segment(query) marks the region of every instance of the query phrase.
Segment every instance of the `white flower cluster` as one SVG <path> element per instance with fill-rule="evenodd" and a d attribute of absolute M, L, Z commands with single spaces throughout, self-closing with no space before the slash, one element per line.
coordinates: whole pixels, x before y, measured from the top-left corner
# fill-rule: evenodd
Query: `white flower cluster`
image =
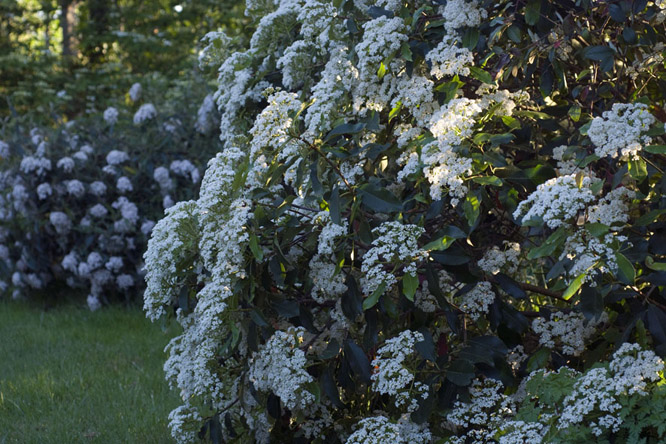
<path fill-rule="evenodd" d="M 622 404 L 620 397 L 624 395 L 630 395 L 647 396 L 647 385 L 661 380 L 660 373 L 666 369 L 664 362 L 651 351 L 641 351 L 640 345 L 624 343 L 614 354 L 608 369 L 604 367 L 593 368 L 587 372 L 576 382 L 572 391 L 563 401 L 564 407 L 558 422 L 558 427 L 565 429 L 573 425 L 586 423 L 591 429 L 594 435 L 598 436 L 608 429 L 616 433 L 623 422 Z"/>
<path fill-rule="evenodd" d="M 625 187 L 618 187 L 607 194 L 596 203 L 588 208 L 587 220 L 591 223 L 600 223 L 608 226 L 614 229 L 618 229 L 617 225 L 626 223 L 629 219 L 629 203 L 635 196 L 635 192 Z"/>
<path fill-rule="evenodd" d="M 630 160 L 638 157 L 643 145 L 651 143 L 651 138 L 642 134 L 646 132 L 656 120 L 649 112 L 647 106 L 641 103 L 629 104 L 614 103 L 610 111 L 605 111 L 601 117 L 595 117 L 592 121 L 587 133 L 590 139 L 595 146 L 595 154 L 602 158 L 609 156 L 623 160 Z"/>
<path fill-rule="evenodd" d="M 470 74 L 469 66 L 473 65 L 473 55 L 471 51 L 465 48 L 459 47 L 454 37 L 447 35 L 439 44 L 426 55 L 426 60 L 433 64 L 429 73 L 437 79 L 441 79 L 447 76 L 466 76 Z"/>
<path fill-rule="evenodd" d="M 265 155 L 260 153 L 263 148 L 271 147 L 277 156 L 274 160 L 291 165 L 285 177 L 286 183 L 292 183 L 296 178 L 297 168 L 303 157 L 299 153 L 304 144 L 290 135 L 289 130 L 294 123 L 292 115 L 299 111 L 302 105 L 296 94 L 278 91 L 270 95 L 268 99 L 269 104 L 259 115 L 250 131 L 252 138 L 250 153 L 250 157 L 254 159 L 253 177 L 258 180 L 259 175 L 267 169 L 271 159 L 267 159 Z M 263 185 L 258 182 L 251 182 L 252 185 L 258 186 Z"/>
<path fill-rule="evenodd" d="M 627 240 L 626 236 L 607 234 L 601 238 L 593 237 L 586 229 L 580 229 L 572 235 L 568 237 L 559 259 L 569 259 L 572 263 L 568 271 L 569 277 L 572 279 L 586 272 L 585 282 L 591 282 L 591 286 L 595 286 L 595 282 L 592 278 L 598 273 L 617 272 L 618 268 L 615 252 L 619 244 Z"/>
<path fill-rule="evenodd" d="M 134 124 L 137 125 L 141 124 L 146 121 L 150 120 L 157 116 L 157 112 L 155 106 L 150 103 L 146 103 L 141 106 L 134 115 L 133 120 Z"/>
<path fill-rule="evenodd" d="M 570 175 L 582 171 L 587 174 L 588 172 L 587 168 L 583 169 L 578 166 L 579 165 L 575 156 L 575 152 L 571 150 L 573 148 L 564 145 L 553 148 L 553 157 L 557 162 L 557 167 L 559 175 Z"/>
<path fill-rule="evenodd" d="M 482 381 L 475 379 L 469 389 L 470 403 L 456 402 L 453 409 L 446 417 L 450 424 L 458 428 L 469 429 L 466 433 L 459 435 L 455 442 L 463 443 L 468 441 L 480 443 L 492 442 L 497 431 L 507 418 L 511 416 L 515 410 L 514 401 L 503 393 L 504 385 L 498 380 L 487 378 Z"/>
<path fill-rule="evenodd" d="M 586 341 L 596 333 L 598 327 L 607 321 L 607 316 L 604 312 L 599 318 L 587 321 L 581 313 L 575 312 L 566 313 L 560 312 L 551 313 L 549 321 L 540 317 L 535 319 L 532 323 L 532 329 L 539 337 L 539 343 L 544 346 L 553 349 L 557 348 L 561 349 L 563 353 L 568 355 L 577 356 L 585 350 Z"/>
<path fill-rule="evenodd" d="M 445 26 L 450 32 L 462 27 L 475 27 L 479 25 L 482 19 L 487 18 L 487 11 L 479 7 L 479 0 L 448 0 L 445 6 L 440 8 L 440 12 L 445 20 Z"/>
<path fill-rule="evenodd" d="M 386 271 L 385 266 L 404 265 L 404 274 L 416 275 L 417 262 L 423 259 L 426 253 L 418 247 L 418 238 L 426 231 L 422 228 L 411 224 L 405 224 L 395 221 L 391 221 L 383 223 L 372 231 L 377 237 L 372 243 L 372 248 L 364 254 L 361 270 L 363 274 L 361 283 L 364 294 L 370 295 L 383 284 L 386 291 L 399 281 L 393 272 Z"/>
<path fill-rule="evenodd" d="M 521 253 L 520 244 L 508 241 L 504 241 L 506 249 L 503 251 L 498 248 L 500 247 L 494 246 L 485 252 L 481 260 L 478 261 L 477 265 L 486 273 L 493 275 L 495 275 L 504 270 L 507 274 L 512 275 L 517 271 L 520 263 L 520 255 Z"/>
<path fill-rule="evenodd" d="M 173 284 L 178 275 L 177 265 L 187 253 L 183 239 L 187 238 L 188 230 L 193 230 L 196 206 L 193 200 L 179 203 L 167 210 L 164 218 L 155 225 L 144 256 L 146 272 L 145 279 L 147 285 L 144 295 L 144 309 L 151 320 L 156 320 L 166 313 L 164 308 L 173 296 Z"/>
<path fill-rule="evenodd" d="M 355 426 L 356 431 L 349 436 L 344 444 L 403 444 L 430 443 L 432 439 L 431 433 L 425 425 L 420 426 L 411 422 L 407 417 L 401 417 L 397 423 L 393 422 L 385 416 L 381 415 L 362 419 Z"/>
<path fill-rule="evenodd" d="M 320 132 L 326 132 L 332 128 L 331 117 L 339 112 L 341 99 L 350 91 L 358 78 L 358 71 L 348 58 L 348 49 L 343 47 L 334 49 L 330 58 L 323 70 L 319 82 L 312 87 L 312 98 L 313 102 L 308 109 L 304 120 L 307 128 L 304 136 L 308 141 Z"/>
<path fill-rule="evenodd" d="M 405 330 L 396 337 L 386 340 L 383 346 L 378 349 L 376 355 L 371 364 L 374 370 L 371 378 L 373 382 L 372 389 L 382 394 L 388 394 L 396 397 L 396 408 L 404 405 L 407 399 L 411 399 L 412 405 L 407 406 L 407 411 L 414 411 L 418 405 L 418 400 L 409 396 L 410 389 L 418 390 L 423 384 L 418 382 L 414 383 L 413 369 L 409 368 L 409 358 L 415 351 L 415 344 L 424 340 L 423 334 L 409 330 Z M 399 396 L 405 391 L 409 392 L 404 396 Z M 428 394 L 426 390 L 423 397 L 427 398 Z"/>
<path fill-rule="evenodd" d="M 588 177 L 583 177 L 580 188 L 577 183 L 576 175 L 572 174 L 554 178 L 540 184 L 534 192 L 529 195 L 527 199 L 521 202 L 513 214 L 514 218 L 519 219 L 526 222 L 536 218 L 541 218 L 549 228 L 556 228 L 576 219 L 579 212 L 585 209 L 587 205 L 596 199 L 590 187 L 595 180 Z"/>
<path fill-rule="evenodd" d="M 52 166 L 51 160 L 47 158 L 39 156 L 37 157 L 30 156 L 26 156 L 21 160 L 20 167 L 21 171 L 27 174 L 35 173 L 39 176 L 43 176 L 46 172 L 51 170 Z"/>
<path fill-rule="evenodd" d="M 201 179 L 201 174 L 198 168 L 188 160 L 186 159 L 184 160 L 175 160 L 171 162 L 170 166 L 170 170 L 175 174 L 186 178 L 190 178 L 193 184 L 198 183 Z"/>
<path fill-rule="evenodd" d="M 117 109 L 113 107 L 109 107 L 104 111 L 103 116 L 103 117 L 105 121 L 108 125 L 113 125 L 117 123 L 118 119 L 119 113 Z"/>
<path fill-rule="evenodd" d="M 199 429 L 198 425 L 202 419 L 198 411 L 190 406 L 186 404 L 175 408 L 169 415 L 169 426 L 173 438 L 179 443 L 191 443 L 197 440 Z"/>
<path fill-rule="evenodd" d="M 492 285 L 486 281 L 480 281 L 471 290 L 463 294 L 461 297 L 460 309 L 469 316 L 473 321 L 477 321 L 484 314 L 488 313 L 490 305 L 494 302 L 496 296 L 492 289 Z"/>
<path fill-rule="evenodd" d="M 215 109 L 215 103 L 213 97 L 213 95 L 209 94 L 204 99 L 202 103 L 197 112 L 197 119 L 195 123 L 195 129 L 199 132 L 203 134 L 207 134 L 212 130 L 213 126 L 213 121 L 212 116 Z"/>
<path fill-rule="evenodd" d="M 463 181 L 463 177 L 471 173 L 472 159 L 460 156 L 456 151 L 455 147 L 461 144 L 464 139 L 472 135 L 472 128 L 476 123 L 476 117 L 482 110 L 477 101 L 465 98 L 452 99 L 430 118 L 430 131 L 438 140 L 423 147 L 421 154 L 421 162 L 425 165 L 423 171 L 430 184 L 430 197 L 435 200 L 442 199 L 442 191 L 447 190 L 452 197 L 451 204 L 455 206 L 459 200 L 464 197 L 468 190 Z"/>
<path fill-rule="evenodd" d="M 305 369 L 307 361 L 305 354 L 299 347 L 304 339 L 305 329 L 291 327 L 285 331 L 276 331 L 273 335 L 259 351 L 252 356 L 248 377 L 258 391 L 271 391 L 280 398 L 285 407 L 291 410 L 304 410 L 315 401 L 314 395 L 308 391 L 306 385 L 315 380 Z"/>
<path fill-rule="evenodd" d="M 107 164 L 111 166 L 116 166 L 121 164 L 129 160 L 129 156 L 126 152 L 117 150 L 112 150 L 107 154 L 106 159 Z"/>
<path fill-rule="evenodd" d="M 134 102 L 138 101 L 140 99 L 142 92 L 142 88 L 141 84 L 137 82 L 132 85 L 128 93 L 131 100 Z"/>
<path fill-rule="evenodd" d="M 440 306 L 436 298 L 429 289 L 429 282 L 425 279 L 420 285 L 419 289 L 416 292 L 414 299 L 414 303 L 417 308 L 426 313 L 432 313 Z M 444 270 L 440 270 L 438 274 L 438 282 L 439 288 L 443 295 L 452 295 L 456 288 L 453 284 L 453 279 L 451 275 Z"/>
<path fill-rule="evenodd" d="M 367 22 L 363 26 L 364 32 L 362 41 L 356 45 L 355 50 L 359 57 L 359 64 L 358 66 L 360 77 L 363 81 L 374 81 L 381 64 L 392 54 L 396 52 L 404 41 L 408 38 L 406 34 L 407 29 L 405 23 L 400 17 L 388 18 L 385 16 L 381 16 Z"/>

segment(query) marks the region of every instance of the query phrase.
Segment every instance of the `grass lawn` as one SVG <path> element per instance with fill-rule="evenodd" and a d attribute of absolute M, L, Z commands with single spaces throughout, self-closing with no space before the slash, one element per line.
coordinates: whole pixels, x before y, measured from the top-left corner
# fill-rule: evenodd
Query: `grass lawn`
<path fill-rule="evenodd" d="M 69 306 L 43 311 L 18 303 L 0 302 L 0 443 L 172 443 L 168 429 L 168 413 L 179 404 L 178 397 L 169 390 L 162 371 L 165 356 L 163 349 L 176 330 L 164 333 L 158 325 L 151 324 L 139 309 L 130 310 L 118 307 L 109 307 L 93 313 L 84 308 Z"/>

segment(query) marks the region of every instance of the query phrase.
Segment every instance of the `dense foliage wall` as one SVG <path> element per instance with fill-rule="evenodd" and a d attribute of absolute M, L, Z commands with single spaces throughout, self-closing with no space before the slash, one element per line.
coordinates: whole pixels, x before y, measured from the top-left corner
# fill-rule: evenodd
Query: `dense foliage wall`
<path fill-rule="evenodd" d="M 222 148 L 217 127 L 218 115 L 211 95 L 204 96 L 206 88 L 205 82 L 188 81 L 171 90 L 148 88 L 136 82 L 129 91 L 130 102 L 127 106 L 107 108 L 104 112 L 46 126 L 35 124 L 29 115 L 11 120 L 0 128 L 0 293 L 4 297 L 38 299 L 53 304 L 68 300 L 86 300 L 92 310 L 112 301 L 135 301 L 144 288 L 143 255 L 151 230 L 166 208 L 197 195 L 202 173 L 209 158 Z"/>
<path fill-rule="evenodd" d="M 150 318 L 175 317 L 185 330 L 170 345 L 165 371 L 184 402 L 170 417 L 174 437 L 185 442 L 207 437 L 216 442 L 342 442 L 350 443 L 579 442 L 591 439 L 628 442 L 657 442 L 664 439 L 664 388 L 666 252 L 663 247 L 665 86 L 664 53 L 666 6 L 663 1 L 400 1 L 249 0 L 246 11 L 258 25 L 247 49 L 220 58 L 218 101 L 224 148 L 208 165 L 198 200 L 179 203 L 154 228 L 147 253 L 145 307 Z M 223 34 L 215 37 L 220 54 L 231 43 Z"/>

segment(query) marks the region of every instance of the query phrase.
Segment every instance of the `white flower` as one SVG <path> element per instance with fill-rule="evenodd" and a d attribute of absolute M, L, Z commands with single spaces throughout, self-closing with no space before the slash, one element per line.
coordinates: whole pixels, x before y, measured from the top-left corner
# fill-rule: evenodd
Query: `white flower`
<path fill-rule="evenodd" d="M 100 204 L 97 204 L 92 207 L 91 207 L 89 211 L 90 215 L 96 218 L 101 218 L 107 215 L 108 211 L 104 205 Z"/>
<path fill-rule="evenodd" d="M 549 320 L 540 317 L 535 319 L 532 323 L 532 329 L 539 337 L 539 343 L 550 348 L 560 347 L 563 353 L 570 355 L 577 356 L 585 350 L 585 341 L 591 337 L 596 331 L 598 326 L 607 320 L 605 313 L 602 316 L 595 320 L 586 321 L 582 314 L 575 312 L 571 312 L 567 314 L 562 312 L 556 312 L 551 315 Z"/>
<path fill-rule="evenodd" d="M 449 35 L 445 35 L 440 43 L 433 49 L 427 53 L 426 58 L 432 65 L 430 74 L 436 78 L 441 79 L 446 76 L 456 76 L 454 75 L 467 76 L 470 72 L 468 66 L 473 65 L 473 53 L 469 50 L 458 46 L 455 38 Z"/>
<path fill-rule="evenodd" d="M 119 178 L 118 178 L 117 182 L 116 187 L 119 193 L 124 194 L 124 193 L 133 191 L 133 186 L 129 178 L 123 176 Z"/>
<path fill-rule="evenodd" d="M 440 12 L 444 18 L 447 31 L 451 32 L 462 27 L 476 27 L 480 24 L 481 20 L 487 17 L 487 11 L 479 7 L 479 0 L 448 0 L 445 6 L 440 8 Z"/>
<path fill-rule="evenodd" d="M 57 163 L 57 167 L 62 169 L 63 171 L 67 173 L 71 172 L 74 168 L 75 164 L 73 159 L 69 157 L 62 157 Z"/>
<path fill-rule="evenodd" d="M 298 409 L 305 409 L 316 400 L 313 395 L 304 386 L 315 380 L 307 373 L 305 366 L 307 362 L 304 352 L 298 348 L 302 341 L 305 330 L 301 327 L 297 328 L 291 327 L 285 331 L 276 331 L 270 339 L 251 358 L 248 379 L 253 382 L 255 389 L 265 391 L 271 391 L 280 398 L 285 407 L 291 410 Z"/>
<path fill-rule="evenodd" d="M 36 189 L 38 197 L 41 200 L 47 199 L 48 197 L 52 195 L 52 189 L 49 183 L 43 183 L 39 185 L 38 185 L 37 189 Z"/>
<path fill-rule="evenodd" d="M 395 221 L 389 221 L 372 230 L 374 234 L 379 236 L 372 243 L 372 248 L 364 254 L 361 270 L 363 274 L 361 282 L 364 294 L 370 295 L 384 283 L 386 291 L 398 282 L 396 276 L 385 269 L 384 263 L 388 263 L 404 265 L 404 274 L 416 275 L 417 262 L 424 258 L 426 253 L 418 248 L 418 238 L 424 233 L 424 229 L 415 225 L 402 223 Z"/>
<path fill-rule="evenodd" d="M 153 177 L 159 185 L 161 190 L 166 191 L 170 191 L 173 187 L 173 183 L 169 175 L 169 170 L 165 167 L 161 166 L 154 169 Z"/>
<path fill-rule="evenodd" d="M 121 274 L 116 278 L 116 282 L 118 286 L 121 290 L 125 290 L 133 286 L 134 286 L 134 279 L 131 275 L 127 274 Z"/>
<path fill-rule="evenodd" d="M 642 149 L 642 145 L 646 145 L 651 142 L 651 138 L 643 135 L 656 120 L 649 112 L 647 106 L 641 103 L 631 104 L 614 103 L 610 111 L 605 111 L 601 117 L 595 117 L 592 121 L 588 130 L 588 135 L 595 146 L 595 154 L 600 157 L 620 158 L 622 160 L 630 160 L 636 158 Z"/>
<path fill-rule="evenodd" d="M 120 164 L 129 160 L 129 155 L 125 152 L 117 150 L 112 150 L 107 154 L 106 159 L 107 164 L 113 166 L 120 165 Z"/>
<path fill-rule="evenodd" d="M 74 179 L 65 182 L 66 188 L 68 194 L 78 198 L 78 197 L 82 197 L 85 193 L 85 188 L 83 183 L 78 180 Z"/>
<path fill-rule="evenodd" d="M 461 296 L 461 310 L 470 316 L 471 319 L 475 321 L 479 319 L 482 315 L 488 313 L 490 305 L 495 301 L 495 294 L 492 290 L 492 285 L 486 281 L 480 281 L 471 290 Z"/>
<path fill-rule="evenodd" d="M 596 200 L 589 185 L 598 180 L 583 176 L 580 188 L 576 182 L 576 176 L 572 174 L 554 178 L 540 184 L 534 192 L 529 195 L 527 199 L 521 202 L 513 214 L 514 218 L 518 219 L 522 217 L 523 222 L 536 218 L 541 218 L 549 228 L 556 228 L 575 219 L 580 211 L 585 209 L 586 205 Z"/>
<path fill-rule="evenodd" d="M 140 98 L 142 91 L 142 87 L 140 83 L 134 83 L 131 87 L 129 91 L 129 95 L 131 100 L 135 103 Z"/>
<path fill-rule="evenodd" d="M 21 159 L 20 165 L 20 170 L 26 174 L 30 174 L 34 172 L 39 176 L 43 176 L 46 172 L 51 170 L 52 166 L 51 160 L 43 157 L 38 157 L 26 156 Z"/>
<path fill-rule="evenodd" d="M 117 273 L 123 266 L 123 261 L 122 257 L 114 256 L 109 258 L 109 259 L 105 264 L 105 268 L 113 273 Z"/>
<path fill-rule="evenodd" d="M 373 382 L 372 389 L 382 394 L 388 394 L 396 397 L 395 404 L 397 408 L 406 405 L 408 412 L 414 412 L 418 406 L 418 396 L 414 396 L 413 392 L 427 399 L 427 386 L 419 382 L 414 383 L 414 368 L 410 368 L 409 358 L 415 351 L 415 344 L 424 340 L 423 333 L 406 330 L 396 337 L 386 340 L 383 346 L 377 350 L 376 355 L 371 364 L 374 370 L 371 378 Z"/>
<path fill-rule="evenodd" d="M 72 227 L 72 223 L 68 216 L 62 212 L 57 211 L 50 213 L 49 218 L 50 221 L 59 235 L 67 235 Z"/>
<path fill-rule="evenodd" d="M 507 248 L 503 251 L 494 245 L 491 249 L 486 251 L 482 259 L 478 261 L 478 266 L 485 272 L 489 274 L 496 275 L 504 268 L 506 272 L 510 275 L 514 274 L 518 269 L 520 258 L 520 244 L 513 242 L 504 241 Z"/>
<path fill-rule="evenodd" d="M 117 122 L 119 114 L 118 110 L 116 108 L 112 107 L 108 107 L 103 113 L 103 117 L 105 121 L 108 125 L 113 125 Z"/>
<path fill-rule="evenodd" d="M 146 103 L 141 106 L 134 115 L 133 120 L 134 124 L 138 125 L 148 120 L 150 120 L 156 117 L 157 113 L 156 109 L 152 103 Z"/>
<path fill-rule="evenodd" d="M 2 159 L 6 159 L 9 157 L 10 153 L 10 145 L 3 141 L 0 141 L 0 158 Z"/>
<path fill-rule="evenodd" d="M 106 185 L 103 182 L 97 181 L 90 183 L 90 189 L 91 193 L 97 196 L 101 196 L 105 194 L 107 189 Z"/>

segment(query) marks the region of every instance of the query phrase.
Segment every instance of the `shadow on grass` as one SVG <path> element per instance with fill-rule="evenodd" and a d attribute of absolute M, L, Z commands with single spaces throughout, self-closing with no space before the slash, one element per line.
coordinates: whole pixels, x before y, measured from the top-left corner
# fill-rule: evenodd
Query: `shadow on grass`
<path fill-rule="evenodd" d="M 165 356 L 163 349 L 176 330 L 163 332 L 158 325 L 152 325 L 138 308 L 108 307 L 93 313 L 84 308 L 68 305 L 45 311 L 39 310 L 22 303 L 0 302 L 0 443 L 165 443 L 172 442 L 167 425 L 167 414 L 180 403 L 177 396 L 169 390 L 162 369 Z"/>

